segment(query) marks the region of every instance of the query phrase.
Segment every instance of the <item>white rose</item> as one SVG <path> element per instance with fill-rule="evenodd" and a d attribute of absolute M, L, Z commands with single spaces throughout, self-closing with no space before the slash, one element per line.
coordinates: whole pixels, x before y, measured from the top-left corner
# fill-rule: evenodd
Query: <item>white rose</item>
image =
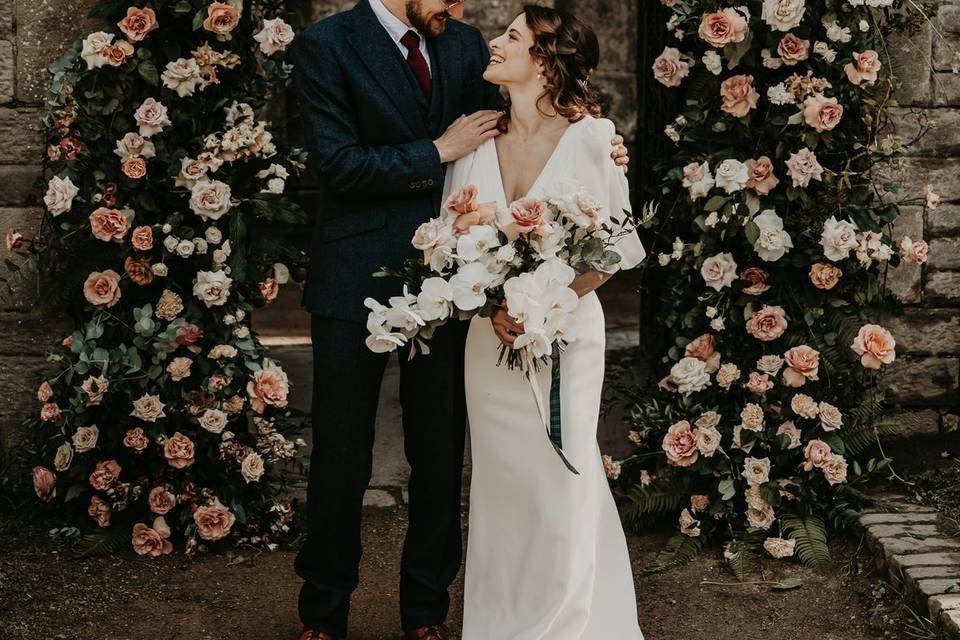
<path fill-rule="evenodd" d="M 813 48 L 814 53 L 822 57 L 827 62 L 832 64 L 835 60 L 837 55 L 835 50 L 831 49 L 827 43 L 822 41 L 816 41 Z"/>
<path fill-rule="evenodd" d="M 764 0 L 760 18 L 774 30 L 786 32 L 800 25 L 804 16 L 805 6 L 805 0 Z"/>
<path fill-rule="evenodd" d="M 64 471 L 68 470 L 72 462 L 74 451 L 70 443 L 64 442 L 57 450 L 54 459 L 54 468 L 58 471 Z"/>
<path fill-rule="evenodd" d="M 722 70 L 722 60 L 719 54 L 712 49 L 703 56 L 702 61 L 708 71 L 715 75 L 719 75 Z"/>
<path fill-rule="evenodd" d="M 855 227 L 852 222 L 844 220 L 839 221 L 832 215 L 824 224 L 820 242 L 826 258 L 832 261 L 838 261 L 847 258 L 850 252 L 858 246 Z"/>
<path fill-rule="evenodd" d="M 694 431 L 694 435 L 695 443 L 699 452 L 706 457 L 712 457 L 719 448 L 721 441 L 721 433 L 713 426 L 698 426 Z"/>
<path fill-rule="evenodd" d="M 274 278 L 279 285 L 287 284 L 290 280 L 290 273 L 288 268 L 285 264 L 277 262 L 273 266 Z"/>
<path fill-rule="evenodd" d="M 81 58 L 86 62 L 88 70 L 102 67 L 107 62 L 106 58 L 102 53 L 103 48 L 111 44 L 113 39 L 114 35 L 103 31 L 98 31 L 90 34 L 83 40 Z"/>
<path fill-rule="evenodd" d="M 753 221 L 759 229 L 759 235 L 754 245 L 754 249 L 759 257 L 765 261 L 775 261 L 780 259 L 793 245 L 792 239 L 783 227 L 783 221 L 773 209 L 768 209 L 754 217 Z"/>
<path fill-rule="evenodd" d="M 715 187 L 715 180 L 710 170 L 708 163 L 705 161 L 699 164 L 695 162 L 686 165 L 683 169 L 683 186 L 688 189 L 692 200 L 696 200 L 707 195 L 711 188 Z"/>
<path fill-rule="evenodd" d="M 148 137 L 154 134 L 162 132 L 163 128 L 171 124 L 168 114 L 167 109 L 164 105 L 153 98 L 149 97 L 143 101 L 134 114 L 135 119 L 139 126 L 139 132 L 141 136 Z"/>
<path fill-rule="evenodd" d="M 268 20 L 264 20 L 262 29 L 254 35 L 254 39 L 260 43 L 260 48 L 263 53 L 267 55 L 271 55 L 278 51 L 283 51 L 294 40 L 294 32 L 290 25 L 285 22 L 280 18 L 275 18 Z"/>
<path fill-rule="evenodd" d="M 707 286 L 713 288 L 717 291 L 730 286 L 737 277 L 737 265 L 731 253 L 719 253 L 706 259 L 701 268 L 701 274 Z"/>
<path fill-rule="evenodd" d="M 201 81 L 200 69 L 195 58 L 180 58 L 174 61 L 168 62 L 164 71 L 161 77 L 165 87 L 177 92 L 180 98 L 192 95 L 195 91 L 197 86 Z"/>
<path fill-rule="evenodd" d="M 218 249 L 213 252 L 213 263 L 219 265 L 225 263 L 228 258 L 227 253 L 221 249 Z"/>
<path fill-rule="evenodd" d="M 79 191 L 78 187 L 74 185 L 69 177 L 63 178 L 55 175 L 48 184 L 48 188 L 44 197 L 44 201 L 51 215 L 55 217 L 70 210 L 72 206 L 72 201 Z"/>
<path fill-rule="evenodd" d="M 208 246 L 206 240 L 203 238 L 195 238 L 193 241 L 197 254 L 202 255 L 207 254 Z"/>
<path fill-rule="evenodd" d="M 273 178 L 268 181 L 266 190 L 271 193 L 276 194 L 282 194 L 284 190 L 285 186 L 285 181 L 280 178 Z"/>
<path fill-rule="evenodd" d="M 226 426 L 228 417 L 226 413 L 217 409 L 207 409 L 201 416 L 199 420 L 200 426 L 211 433 L 217 434 L 221 433 Z"/>
<path fill-rule="evenodd" d="M 734 159 L 726 159 L 717 166 L 716 171 L 716 186 L 724 189 L 727 194 L 732 193 L 743 189 L 748 179 L 748 171 L 746 165 Z"/>
<path fill-rule="evenodd" d="M 771 465 L 769 458 L 757 458 L 747 457 L 744 462 L 744 469 L 741 475 L 745 478 L 748 484 L 752 486 L 758 486 L 768 481 Z"/>
<path fill-rule="evenodd" d="M 150 395 L 146 394 L 133 401 L 134 410 L 129 414 L 147 422 L 154 422 L 159 418 L 166 417 L 164 411 L 165 404 L 161 402 L 158 395 Z"/>
<path fill-rule="evenodd" d="M 264 463 L 262 457 L 257 453 L 252 452 L 245 457 L 241 464 L 241 474 L 247 483 L 259 481 L 264 473 Z"/>
<path fill-rule="evenodd" d="M 819 163 L 814 153 L 809 148 L 804 148 L 799 151 L 790 155 L 786 163 L 794 187 L 807 187 L 811 180 L 822 180 L 823 167 Z"/>
<path fill-rule="evenodd" d="M 94 425 L 82 427 L 77 429 L 72 438 L 75 451 L 78 453 L 85 453 L 91 451 L 96 447 L 99 437 L 99 429 Z"/>
<path fill-rule="evenodd" d="M 214 306 L 221 306 L 226 303 L 230 294 L 230 288 L 233 280 L 222 271 L 215 272 L 205 271 L 199 271 L 196 278 L 193 289 L 194 296 L 203 302 L 208 308 Z"/>
<path fill-rule="evenodd" d="M 818 406 L 821 423 L 825 431 L 832 431 L 840 428 L 843 424 L 842 413 L 837 407 L 829 403 L 821 401 Z"/>
<path fill-rule="evenodd" d="M 204 235 L 208 243 L 214 245 L 218 245 L 222 240 L 222 233 L 216 226 L 211 226 L 206 229 Z"/>
<path fill-rule="evenodd" d="M 175 253 L 182 258 L 186 258 L 190 256 L 194 253 L 196 247 L 195 247 L 194 243 L 189 240 L 184 239 L 178 242 L 175 248 Z"/>
<path fill-rule="evenodd" d="M 793 449 L 802 446 L 801 432 L 792 421 L 786 421 L 779 426 L 776 435 L 785 435 L 789 438 L 788 449 Z"/>
<path fill-rule="evenodd" d="M 161 277 L 166 277 L 168 274 L 168 268 L 165 264 L 161 263 L 156 263 L 151 266 L 151 269 L 156 276 Z"/>
<path fill-rule="evenodd" d="M 217 220 L 229 211 L 232 205 L 231 200 L 231 191 L 230 186 L 223 182 L 216 180 L 200 180 L 195 183 L 191 190 L 190 206 L 194 213 L 206 220 Z"/>
<path fill-rule="evenodd" d="M 711 384 L 709 375 L 706 371 L 706 363 L 694 357 L 684 357 L 671 368 L 670 373 L 670 379 L 677 387 L 677 392 L 683 395 L 687 395 L 702 390 Z"/>
<path fill-rule="evenodd" d="M 139 156 L 148 159 L 156 156 L 155 145 L 149 140 L 135 132 L 127 132 L 117 143 L 114 153 L 124 160 L 132 157 Z"/>

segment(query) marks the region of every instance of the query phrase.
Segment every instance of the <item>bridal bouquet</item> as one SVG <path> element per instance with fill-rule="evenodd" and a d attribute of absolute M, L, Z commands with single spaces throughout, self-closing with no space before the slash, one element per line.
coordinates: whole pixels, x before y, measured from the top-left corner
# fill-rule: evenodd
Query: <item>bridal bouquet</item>
<path fill-rule="evenodd" d="M 592 271 L 611 272 L 622 258 L 612 247 L 617 239 L 633 230 L 627 214 L 619 211 L 616 219 L 575 181 L 558 181 L 544 198 L 520 198 L 503 210 L 493 202 L 478 203 L 476 186 L 466 186 L 449 195 L 441 215 L 421 225 L 411 243 L 422 252 L 422 259 L 409 259 L 400 271 L 385 269 L 375 275 L 400 277 L 404 282 L 404 294 L 390 298 L 385 305 L 369 297 L 365 302 L 369 310 L 367 347 L 376 352 L 389 352 L 412 342 L 411 357 L 417 352 L 430 353 L 426 342 L 437 328 L 451 318 L 467 319 L 475 315 L 488 317 L 502 306 L 524 328 L 511 349 L 501 345 L 501 358 L 511 369 L 518 367 L 527 375 L 576 338 L 577 328 L 573 314 L 580 298 L 569 286 L 577 274 Z"/>

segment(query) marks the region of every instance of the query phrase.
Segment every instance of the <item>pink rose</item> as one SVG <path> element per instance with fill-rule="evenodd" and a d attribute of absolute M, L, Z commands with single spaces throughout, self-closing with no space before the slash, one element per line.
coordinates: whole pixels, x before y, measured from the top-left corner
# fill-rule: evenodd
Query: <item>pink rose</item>
<path fill-rule="evenodd" d="M 131 156 L 122 161 L 121 168 L 122 172 L 128 177 L 132 179 L 139 179 L 145 177 L 147 173 L 147 164 L 144 158 L 137 156 Z"/>
<path fill-rule="evenodd" d="M 195 451 L 194 444 L 190 439 L 177 431 L 174 435 L 166 439 L 164 443 L 164 456 L 170 466 L 176 469 L 183 469 L 192 465 L 194 462 Z"/>
<path fill-rule="evenodd" d="M 820 94 L 816 94 L 807 98 L 804 103 L 803 114 L 806 123 L 818 132 L 828 131 L 833 129 L 840 122 L 843 112 L 843 106 L 839 104 L 836 98 L 827 98 Z"/>
<path fill-rule="evenodd" d="M 37 393 L 37 397 L 38 401 L 43 402 L 48 402 L 53 396 L 53 390 L 50 384 L 45 380 L 39 387 Z"/>
<path fill-rule="evenodd" d="M 882 66 L 876 51 L 871 50 L 867 50 L 861 53 L 853 52 L 854 60 L 844 66 L 844 70 L 851 83 L 859 85 L 863 84 L 872 85 L 876 82 L 877 78 L 878 72 Z"/>
<path fill-rule="evenodd" d="M 927 261 L 929 252 L 929 245 L 923 240 L 914 241 L 907 236 L 900 241 L 900 255 L 904 260 L 918 264 L 922 264 Z"/>
<path fill-rule="evenodd" d="M 819 289 L 826 290 L 832 289 L 839 281 L 842 275 L 842 271 L 836 266 L 824 263 L 816 263 L 811 266 L 809 274 L 811 282 Z"/>
<path fill-rule="evenodd" d="M 41 421 L 48 422 L 54 422 L 60 419 L 60 407 L 55 403 L 49 402 L 42 405 L 40 415 Z"/>
<path fill-rule="evenodd" d="M 112 513 L 112 507 L 98 496 L 94 495 L 88 508 L 88 515 L 96 521 L 99 527 L 104 528 L 109 527 Z"/>
<path fill-rule="evenodd" d="M 791 33 L 787 33 L 781 40 L 778 46 L 778 54 L 785 65 L 791 66 L 808 59 L 810 41 L 801 39 Z"/>
<path fill-rule="evenodd" d="M 666 453 L 668 461 L 671 465 L 684 467 L 694 464 L 699 456 L 699 451 L 696 445 L 696 437 L 688 421 L 684 420 L 670 426 L 662 444 L 662 448 Z"/>
<path fill-rule="evenodd" d="M 287 398 L 289 391 L 289 385 L 286 373 L 272 361 L 268 361 L 266 365 L 254 374 L 253 379 L 248 382 L 247 391 L 251 399 L 251 405 L 257 413 L 263 413 L 267 405 L 281 408 L 287 406 Z"/>
<path fill-rule="evenodd" d="M 218 541 L 227 536 L 235 522 L 235 515 L 217 499 L 213 505 L 199 507 L 194 513 L 194 518 L 200 538 L 209 541 Z"/>
<path fill-rule="evenodd" d="M 804 457 L 805 461 L 803 465 L 804 470 L 810 471 L 814 468 L 823 468 L 828 464 L 831 454 L 831 447 L 826 443 L 817 439 L 812 439 L 807 445 L 804 450 Z"/>
<path fill-rule="evenodd" d="M 164 485 L 158 485 L 151 490 L 148 496 L 148 503 L 151 511 L 159 515 L 164 515 L 171 511 L 176 505 L 176 496 Z"/>
<path fill-rule="evenodd" d="M 40 466 L 35 466 L 32 470 L 32 479 L 36 495 L 45 502 L 50 502 L 56 497 L 55 474 L 47 468 Z"/>
<path fill-rule="evenodd" d="M 749 267 L 740 274 L 740 279 L 751 283 L 750 286 L 744 288 L 743 293 L 750 295 L 759 295 L 770 289 L 770 286 L 765 283 L 769 276 L 769 273 L 758 267 Z"/>
<path fill-rule="evenodd" d="M 469 231 L 470 226 L 489 223 L 494 219 L 496 212 L 496 205 L 492 203 L 476 203 L 477 189 L 474 185 L 467 185 L 452 193 L 448 198 L 445 204 L 446 210 L 456 218 L 453 224 L 454 230 L 457 235 L 461 235 Z"/>
<path fill-rule="evenodd" d="M 137 453 L 144 451 L 150 445 L 150 440 L 144 433 L 143 428 L 137 427 L 127 431 L 123 440 L 123 445 Z"/>
<path fill-rule="evenodd" d="M 279 290 L 279 284 L 273 277 L 269 277 L 259 284 L 259 290 L 264 299 L 268 304 L 274 301 L 277 297 Z"/>
<path fill-rule="evenodd" d="M 124 64 L 125 61 L 133 55 L 135 50 L 132 44 L 125 40 L 121 40 L 116 43 L 106 46 L 101 50 L 101 54 L 105 59 L 108 64 L 114 67 L 118 67 Z"/>
<path fill-rule="evenodd" d="M 152 228 L 149 226 L 141 226 L 134 228 L 131 237 L 131 243 L 134 248 L 139 251 L 150 251 L 153 247 L 153 237 Z"/>
<path fill-rule="evenodd" d="M 749 159 L 745 161 L 748 173 L 748 179 L 746 183 L 747 188 L 752 189 L 759 195 L 768 195 L 778 184 L 779 180 L 774 173 L 771 160 L 766 156 L 762 156 L 757 159 Z"/>
<path fill-rule="evenodd" d="M 860 328 L 857 336 L 851 346 L 855 353 L 861 356 L 861 363 L 865 368 L 878 369 L 884 364 L 889 364 L 895 360 L 895 339 L 889 331 L 876 324 L 867 324 Z"/>
<path fill-rule="evenodd" d="M 112 307 L 118 302 L 121 296 L 121 291 L 119 285 L 120 276 L 114 270 L 106 270 L 102 272 L 92 272 L 85 281 L 83 290 L 85 298 L 90 304 L 100 307 Z"/>
<path fill-rule="evenodd" d="M 733 8 L 726 8 L 721 11 L 704 14 L 701 21 L 698 31 L 700 38 L 715 47 L 720 48 L 731 42 L 738 43 L 745 39 L 747 31 L 747 24 L 743 17 Z"/>
<path fill-rule="evenodd" d="M 240 14 L 238 9 L 231 5 L 223 2 L 213 2 L 208 8 L 208 14 L 203 23 L 204 29 L 214 33 L 221 39 L 228 39 L 230 33 L 239 23 Z"/>
<path fill-rule="evenodd" d="M 719 368 L 721 356 L 716 350 L 716 344 L 715 337 L 711 334 L 703 334 L 687 344 L 684 355 L 687 357 L 692 357 L 707 363 L 706 369 L 707 373 L 713 373 Z"/>
<path fill-rule="evenodd" d="M 935 191 L 931 183 L 924 186 L 924 192 L 925 206 L 930 209 L 935 209 L 939 207 L 940 203 L 940 195 Z"/>
<path fill-rule="evenodd" d="M 807 380 L 818 381 L 819 352 L 806 345 L 799 345 L 788 350 L 784 355 L 784 360 L 787 367 L 783 371 L 784 384 L 789 387 L 799 387 L 804 385 Z"/>
<path fill-rule="evenodd" d="M 69 136 L 62 138 L 59 145 L 60 151 L 65 159 L 69 161 L 75 159 L 81 150 L 81 145 L 77 139 Z"/>
<path fill-rule="evenodd" d="M 689 74 L 689 64 L 681 59 L 679 50 L 673 47 L 665 47 L 662 53 L 655 60 L 652 68 L 654 73 L 654 78 L 662 84 L 668 87 L 675 87 L 680 85 L 682 80 Z"/>
<path fill-rule="evenodd" d="M 168 539 L 171 533 L 162 516 L 155 518 L 154 529 L 142 523 L 134 524 L 132 539 L 132 545 L 137 555 L 147 555 L 154 557 L 171 553 L 173 549 L 173 545 Z"/>
<path fill-rule="evenodd" d="M 146 286 L 152 283 L 155 277 L 148 259 L 135 259 L 129 255 L 125 260 L 124 267 L 126 273 L 132 282 L 141 286 Z"/>
<path fill-rule="evenodd" d="M 754 312 L 750 319 L 746 322 L 746 329 L 749 334 L 761 341 L 771 341 L 776 339 L 783 335 L 788 325 L 783 308 L 779 306 L 772 306 L 764 305 L 761 309 Z"/>
<path fill-rule="evenodd" d="M 749 376 L 748 382 L 744 384 L 745 388 L 757 396 L 762 396 L 768 391 L 774 387 L 773 382 L 769 379 L 769 375 L 765 373 L 760 373 L 756 371 L 752 371 Z"/>
<path fill-rule="evenodd" d="M 102 241 L 108 241 L 121 242 L 130 227 L 128 219 L 118 210 L 105 207 L 100 207 L 90 214 L 89 219 L 93 236 Z"/>
<path fill-rule="evenodd" d="M 509 209 L 510 214 L 513 220 L 512 226 L 516 233 L 527 233 L 541 229 L 547 223 L 546 216 L 546 211 L 542 202 L 533 198 L 526 197 L 515 201 L 510 204 Z"/>
<path fill-rule="evenodd" d="M 23 246 L 24 238 L 22 234 L 15 229 L 10 229 L 6 232 L 5 239 L 5 244 L 8 252 L 16 250 Z"/>
<path fill-rule="evenodd" d="M 114 460 L 105 460 L 97 463 L 94 470 L 89 477 L 89 483 L 96 491 L 106 491 L 112 487 L 118 479 L 121 471 L 120 465 Z"/>
<path fill-rule="evenodd" d="M 720 93 L 723 100 L 722 110 L 738 118 L 746 116 L 750 110 L 756 108 L 759 97 L 759 93 L 753 88 L 753 75 L 735 75 L 721 82 Z"/>
<path fill-rule="evenodd" d="M 142 41 L 147 35 L 151 31 L 159 27 L 156 18 L 154 10 L 148 7 L 140 8 L 131 6 L 127 8 L 127 13 L 125 17 L 116 24 L 131 42 L 137 42 Z"/>

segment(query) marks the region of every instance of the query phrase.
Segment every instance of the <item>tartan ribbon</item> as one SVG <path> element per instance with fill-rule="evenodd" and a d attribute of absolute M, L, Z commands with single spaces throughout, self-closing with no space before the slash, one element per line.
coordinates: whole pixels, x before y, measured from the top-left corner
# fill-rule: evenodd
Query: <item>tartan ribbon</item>
<path fill-rule="evenodd" d="M 552 359 L 552 365 L 550 391 L 550 413 L 549 436 L 555 446 L 562 449 L 561 412 L 560 387 L 560 356 L 557 352 Z"/>

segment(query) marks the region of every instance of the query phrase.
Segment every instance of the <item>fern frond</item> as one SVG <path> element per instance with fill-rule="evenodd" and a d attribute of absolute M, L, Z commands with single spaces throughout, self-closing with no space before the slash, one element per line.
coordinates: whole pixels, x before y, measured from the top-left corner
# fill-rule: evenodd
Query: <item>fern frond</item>
<path fill-rule="evenodd" d="M 801 561 L 806 565 L 814 569 L 823 571 L 831 564 L 831 558 L 829 548 L 827 544 L 827 536 L 824 522 L 819 516 L 811 515 L 804 517 L 794 514 L 783 516 L 782 527 L 785 536 L 796 541 L 796 552 Z"/>
<path fill-rule="evenodd" d="M 130 531 L 116 525 L 112 530 L 84 535 L 80 540 L 74 553 L 74 559 L 80 559 L 113 555 L 119 552 L 130 544 L 131 536 Z"/>
<path fill-rule="evenodd" d="M 760 566 L 762 544 L 766 532 L 761 532 L 745 535 L 728 543 L 727 548 L 728 555 L 727 560 L 729 568 L 740 581 L 744 580 Z"/>
<path fill-rule="evenodd" d="M 644 568 L 645 573 L 657 573 L 672 567 L 685 564 L 697 556 L 704 543 L 704 536 L 692 537 L 678 533 L 670 538 L 663 549 L 653 554 Z"/>
<path fill-rule="evenodd" d="M 676 478 L 666 478 L 656 479 L 647 486 L 638 485 L 628 491 L 622 509 L 623 518 L 630 524 L 635 525 L 651 515 L 678 511 L 690 496 L 687 481 Z"/>

